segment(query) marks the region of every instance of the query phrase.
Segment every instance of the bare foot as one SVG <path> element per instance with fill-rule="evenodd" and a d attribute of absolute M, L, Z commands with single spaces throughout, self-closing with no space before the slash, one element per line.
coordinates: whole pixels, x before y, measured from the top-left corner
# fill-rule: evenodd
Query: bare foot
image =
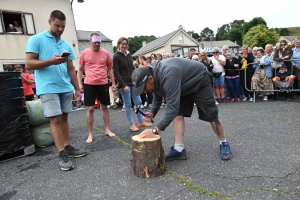
<path fill-rule="evenodd" d="M 91 135 L 89 135 L 86 141 L 86 143 L 92 143 L 93 141 L 93 136 Z"/>
<path fill-rule="evenodd" d="M 111 137 L 117 136 L 109 130 L 106 130 L 105 133 L 105 135 L 107 135 Z"/>

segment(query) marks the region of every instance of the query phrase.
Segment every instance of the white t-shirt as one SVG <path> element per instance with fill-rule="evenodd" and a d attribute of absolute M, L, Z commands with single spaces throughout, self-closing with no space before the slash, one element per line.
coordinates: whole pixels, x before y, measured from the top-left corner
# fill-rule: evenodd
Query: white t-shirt
<path fill-rule="evenodd" d="M 214 58 L 215 57 L 210 57 L 210 60 L 211 58 L 213 64 L 213 68 L 212 71 L 215 72 L 223 72 L 222 75 L 222 76 L 225 75 L 224 68 L 219 62 L 219 61 Z M 219 55 L 219 59 L 223 61 L 226 61 L 226 59 L 223 55 Z"/>

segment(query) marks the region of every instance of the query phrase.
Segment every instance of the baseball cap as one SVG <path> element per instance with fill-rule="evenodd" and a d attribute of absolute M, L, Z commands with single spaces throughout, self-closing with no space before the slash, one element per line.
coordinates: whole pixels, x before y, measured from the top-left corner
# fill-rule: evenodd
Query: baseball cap
<path fill-rule="evenodd" d="M 131 77 L 133 83 L 135 87 L 134 91 L 134 95 L 137 96 L 139 96 L 143 92 L 145 84 L 146 84 L 148 78 L 151 74 L 151 70 L 153 70 L 149 67 L 140 67 L 136 69 L 135 69 L 132 74 Z"/>
<path fill-rule="evenodd" d="M 94 42 L 101 42 L 101 37 L 97 35 L 93 35 L 95 36 L 92 36 L 91 41 Z"/>
<path fill-rule="evenodd" d="M 214 47 L 212 50 L 213 54 L 215 52 L 219 52 L 219 48 L 218 47 Z"/>
<path fill-rule="evenodd" d="M 279 70 L 281 68 L 285 68 L 286 69 L 287 68 L 285 64 L 281 64 L 279 67 Z"/>

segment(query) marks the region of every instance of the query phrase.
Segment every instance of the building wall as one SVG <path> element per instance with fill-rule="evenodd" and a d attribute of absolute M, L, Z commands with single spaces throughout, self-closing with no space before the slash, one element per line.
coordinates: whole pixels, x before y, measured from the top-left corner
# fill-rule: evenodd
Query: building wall
<path fill-rule="evenodd" d="M 190 39 L 187 35 L 182 32 L 180 32 L 176 35 L 175 35 L 165 47 L 164 49 L 166 53 L 170 53 L 172 52 L 171 47 L 171 45 L 178 45 L 189 46 L 193 46 L 197 45 L 194 41 Z M 183 39 L 183 41 L 181 44 L 179 41 L 179 35 L 182 35 Z"/>
<path fill-rule="evenodd" d="M 102 41 L 101 44 L 101 48 L 102 48 L 108 51 L 111 57 L 112 60 L 113 57 L 113 53 L 114 55 L 112 42 L 110 42 Z M 88 42 L 90 41 L 86 41 L 80 40 L 79 43 L 79 51 L 81 52 L 86 49 L 91 47 L 90 43 Z"/>
<path fill-rule="evenodd" d="M 32 13 L 33 15 L 35 29 L 37 34 L 43 31 L 49 29 L 48 20 L 51 12 L 58 9 L 63 12 L 66 16 L 66 26 L 65 30 L 63 34 L 63 38 L 68 41 L 73 48 L 75 55 L 78 60 L 79 56 L 79 51 L 75 29 L 74 20 L 70 0 L 25 0 L 27 1 L 21 0 L 1 0 L 1 10 L 6 10 L 11 11 Z M 3 69 L 3 64 L 20 63 L 25 63 L 25 51 L 26 43 L 30 36 L 22 34 L 23 35 L 0 34 L 0 71 L 4 70 Z M 78 67 L 78 62 L 77 60 L 73 62 L 76 68 Z M 4 27 L 5 29 L 8 27 Z"/>

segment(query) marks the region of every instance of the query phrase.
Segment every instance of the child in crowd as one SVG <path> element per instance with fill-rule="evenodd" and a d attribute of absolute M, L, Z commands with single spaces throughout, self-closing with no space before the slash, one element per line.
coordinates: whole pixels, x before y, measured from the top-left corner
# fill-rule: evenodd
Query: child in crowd
<path fill-rule="evenodd" d="M 289 93 L 291 92 L 290 88 L 294 81 L 295 77 L 294 75 L 291 75 L 291 73 L 287 68 L 285 64 L 283 64 L 279 66 L 279 70 L 275 77 L 273 79 L 274 84 L 280 88 L 280 92 L 284 92 Z M 289 94 L 285 94 L 285 97 L 287 101 L 290 101 L 291 99 L 291 95 Z"/>

